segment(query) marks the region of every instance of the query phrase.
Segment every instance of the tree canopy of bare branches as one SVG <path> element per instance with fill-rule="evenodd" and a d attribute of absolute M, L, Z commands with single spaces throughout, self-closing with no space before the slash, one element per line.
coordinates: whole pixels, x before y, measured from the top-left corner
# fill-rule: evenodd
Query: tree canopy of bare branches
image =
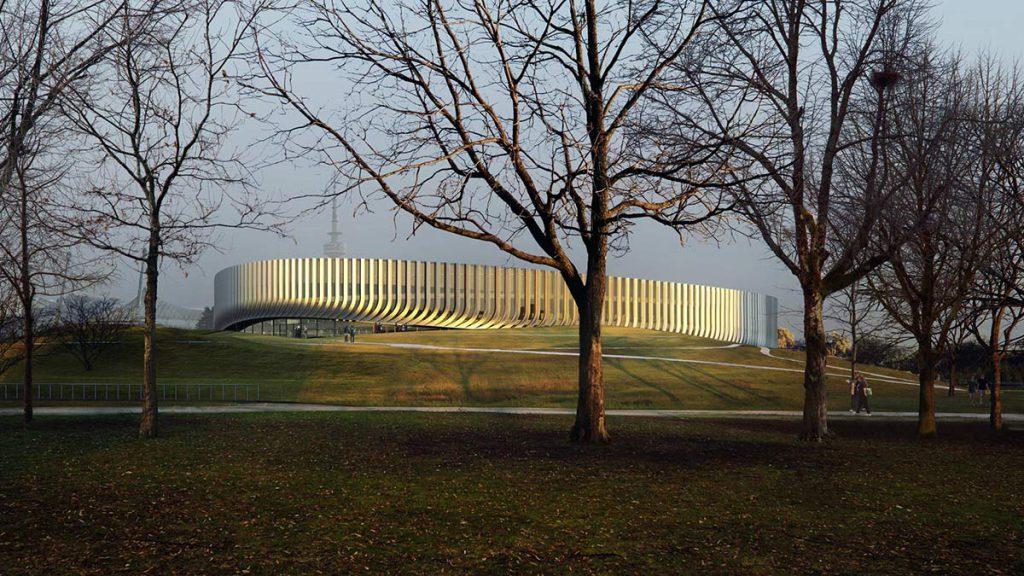
<path fill-rule="evenodd" d="M 100 357 L 119 343 L 120 339 L 129 328 L 134 317 L 133 311 L 127 308 L 115 299 L 104 297 L 91 297 L 81 294 L 75 294 L 62 299 L 57 312 L 58 324 L 55 328 L 62 348 L 78 360 L 86 371 L 91 371 Z"/>
<path fill-rule="evenodd" d="M 994 127 L 1005 112 L 988 106 L 985 84 L 955 56 L 946 56 L 931 48 L 921 53 L 918 70 L 896 93 L 901 104 L 892 121 L 900 135 L 894 142 L 893 167 L 903 175 L 896 208 L 879 232 L 883 235 L 902 234 L 907 218 L 925 221 L 893 255 L 890 261 L 869 278 L 873 292 L 893 320 L 915 339 L 917 349 L 920 384 L 918 434 L 924 436 L 936 435 L 934 387 L 939 364 L 962 317 L 963 308 L 970 295 L 979 267 L 996 246 L 991 240 L 989 214 L 996 189 L 996 143 Z"/>
<path fill-rule="evenodd" d="M 645 96 L 662 83 L 666 70 L 690 55 L 695 37 L 714 15 L 707 1 L 604 2 L 597 0 L 539 2 L 410 0 L 328 1 L 311 0 L 290 12 L 303 34 L 262 35 L 256 56 L 261 68 L 250 87 L 280 102 L 295 120 L 279 132 L 290 156 L 315 156 L 334 171 L 334 195 L 360 191 L 366 200 L 382 196 L 413 221 L 413 231 L 424 225 L 489 244 L 518 259 L 557 270 L 573 295 L 580 317 L 579 399 L 571 438 L 584 442 L 607 441 L 601 357 L 601 317 L 606 295 L 606 264 L 610 251 L 625 249 L 632 223 L 646 218 L 689 232 L 699 232 L 728 207 L 717 190 L 732 177 L 720 155 L 699 145 L 682 150 L 664 145 L 654 132 L 642 130 Z M 326 72 L 340 75 L 350 83 L 350 92 L 330 98 L 344 107 L 318 101 L 302 77 Z"/>
<path fill-rule="evenodd" d="M 967 306 L 968 328 L 988 353 L 991 363 L 990 425 L 994 431 L 1002 431 L 1001 365 L 1008 351 L 1024 339 L 1018 330 L 1024 323 L 1024 182 L 1021 171 L 1024 166 L 1024 79 L 1018 66 L 1009 67 L 990 57 L 984 57 L 976 69 L 976 120 L 980 137 L 979 152 L 989 159 L 985 167 L 987 175 L 984 232 L 990 245 L 989 255 L 978 264 L 979 268 Z"/>
<path fill-rule="evenodd" d="M 892 333 L 891 327 L 881 307 L 868 290 L 863 278 L 834 293 L 829 298 L 826 310 L 826 319 L 839 326 L 841 335 L 848 336 L 850 345 L 849 354 L 851 379 L 856 376 L 858 359 L 859 344 L 862 339 L 872 339 L 878 343 L 890 342 L 893 347 L 897 345 Z"/>
<path fill-rule="evenodd" d="M 803 438 L 816 441 L 828 436 L 825 376 L 827 343 L 823 319 L 823 300 L 830 294 L 849 286 L 887 258 L 893 246 L 881 244 L 874 231 L 891 204 L 894 187 L 885 165 L 886 119 L 891 89 L 900 79 L 903 54 L 918 41 L 922 3 L 916 0 L 838 0 L 820 3 L 804 0 L 733 0 L 716 4 L 715 32 L 703 57 L 678 70 L 702 106 L 674 106 L 672 92 L 662 97 L 675 111 L 673 121 L 728 146 L 731 166 L 745 174 L 733 188 L 743 220 L 800 283 L 804 306 L 803 330 L 807 346 Z"/>
<path fill-rule="evenodd" d="M 242 44 L 250 31 L 255 12 L 230 0 L 177 0 L 170 2 L 123 4 L 110 34 L 116 46 L 90 84 L 63 102 L 64 110 L 88 146 L 98 151 L 76 219 L 66 225 L 96 248 L 142 263 L 146 274 L 143 409 L 139 435 L 149 437 L 157 435 L 156 362 L 156 308 L 159 268 L 162 258 L 188 264 L 212 243 L 214 231 L 221 227 L 253 227 L 266 215 L 251 186 L 252 178 L 242 153 L 230 146 L 229 137 L 242 120 L 233 70 Z M 230 206 L 235 214 L 223 216 Z"/>
<path fill-rule="evenodd" d="M 23 380 L 24 420 L 27 425 L 32 421 L 33 354 L 35 349 L 36 296 L 59 294 L 103 274 L 76 259 L 77 242 L 59 234 L 52 224 L 62 209 L 56 198 L 61 195 L 71 163 L 66 158 L 65 122 L 57 110 L 59 102 L 76 85 L 86 79 L 89 73 L 112 49 L 104 33 L 112 21 L 115 3 L 68 0 L 9 0 L 0 3 L 0 282 L 5 282 L 19 300 L 18 316 L 23 324 L 20 334 L 25 367 Z"/>

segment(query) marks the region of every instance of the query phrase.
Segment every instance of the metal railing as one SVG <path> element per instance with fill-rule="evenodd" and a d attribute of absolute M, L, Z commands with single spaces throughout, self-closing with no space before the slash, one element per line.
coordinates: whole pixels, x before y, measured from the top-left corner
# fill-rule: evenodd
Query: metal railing
<path fill-rule="evenodd" d="M 33 383 L 33 398 L 40 400 L 69 401 L 140 401 L 142 397 L 142 385 L 126 383 Z M 157 384 L 158 399 L 176 401 L 213 401 L 236 402 L 260 401 L 260 384 L 174 383 Z M 21 400 L 23 393 L 23 384 L 10 383 L 0 383 L 0 400 Z"/>

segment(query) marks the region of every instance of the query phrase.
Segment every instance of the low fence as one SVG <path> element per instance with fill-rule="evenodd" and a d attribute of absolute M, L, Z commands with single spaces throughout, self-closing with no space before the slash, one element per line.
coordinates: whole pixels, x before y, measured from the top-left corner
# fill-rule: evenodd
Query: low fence
<path fill-rule="evenodd" d="M 141 384 L 116 383 L 33 383 L 33 398 L 40 400 L 67 401 L 142 401 L 142 388 Z M 214 401 L 235 402 L 260 401 L 260 384 L 164 383 L 157 385 L 157 394 L 159 399 L 177 401 Z M 21 400 L 23 393 L 23 385 L 19 383 L 0 383 L 0 400 Z"/>

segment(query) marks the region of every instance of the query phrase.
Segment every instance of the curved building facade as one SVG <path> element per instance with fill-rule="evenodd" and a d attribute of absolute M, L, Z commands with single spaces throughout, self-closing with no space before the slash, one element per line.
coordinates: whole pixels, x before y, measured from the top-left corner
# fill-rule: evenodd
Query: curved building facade
<path fill-rule="evenodd" d="M 392 323 L 440 328 L 485 329 L 576 325 L 578 312 L 566 286 L 557 271 L 454 263 L 374 259 L 304 258 L 258 261 L 233 266 L 218 272 L 215 278 L 215 328 L 238 330 L 257 322 L 280 318 L 295 318 Z M 778 306 L 775 297 L 732 289 L 610 276 L 603 318 L 606 325 L 663 331 L 760 346 L 775 346 Z"/>

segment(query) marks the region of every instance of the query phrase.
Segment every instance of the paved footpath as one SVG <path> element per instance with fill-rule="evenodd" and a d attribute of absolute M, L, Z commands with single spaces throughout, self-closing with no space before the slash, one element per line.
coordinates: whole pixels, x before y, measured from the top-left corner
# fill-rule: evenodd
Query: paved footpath
<path fill-rule="evenodd" d="M 432 407 L 398 406 L 370 407 L 295 403 L 244 403 L 217 405 L 172 405 L 161 407 L 160 412 L 164 414 L 235 414 L 281 412 L 382 412 L 506 414 L 515 415 L 574 415 L 576 410 L 565 408 L 516 407 L 476 407 L 444 406 Z M 659 410 L 637 409 L 633 410 L 607 410 L 607 415 L 613 417 L 636 417 L 690 419 L 724 418 L 735 419 L 797 419 L 803 415 L 797 411 L 767 410 Z M 35 414 L 42 416 L 84 416 L 130 414 L 140 413 L 140 406 L 77 406 L 59 407 L 45 406 L 35 408 Z M 838 411 L 829 413 L 829 418 L 852 419 L 916 420 L 917 412 L 874 412 L 871 417 Z M 988 419 L 988 413 L 936 413 L 938 419 L 950 421 L 983 421 Z M 1024 422 L 1024 414 L 1003 414 L 1004 422 Z M 20 414 L 20 408 L 0 408 L 0 416 Z"/>

